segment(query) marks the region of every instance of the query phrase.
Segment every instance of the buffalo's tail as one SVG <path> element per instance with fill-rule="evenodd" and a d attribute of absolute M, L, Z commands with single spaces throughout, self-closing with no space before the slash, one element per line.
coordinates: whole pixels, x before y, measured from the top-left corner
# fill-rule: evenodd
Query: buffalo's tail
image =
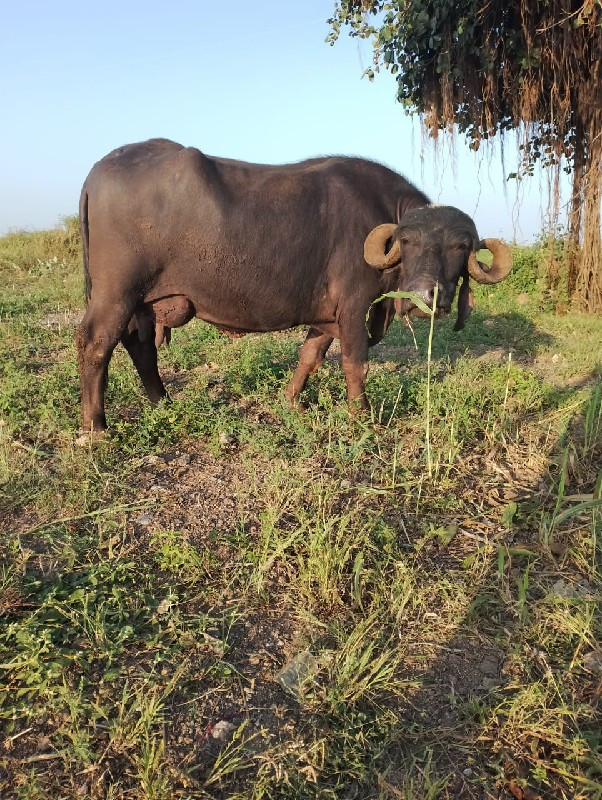
<path fill-rule="evenodd" d="M 81 236 L 82 240 L 84 273 L 85 291 L 85 298 L 87 304 L 91 295 L 91 281 L 89 269 L 89 237 L 88 214 L 88 194 L 84 185 L 80 196 L 79 211 Z"/>

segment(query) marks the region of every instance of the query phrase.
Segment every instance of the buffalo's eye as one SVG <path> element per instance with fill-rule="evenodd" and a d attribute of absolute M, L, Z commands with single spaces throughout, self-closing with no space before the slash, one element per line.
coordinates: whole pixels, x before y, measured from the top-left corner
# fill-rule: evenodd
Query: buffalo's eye
<path fill-rule="evenodd" d="M 405 236 L 401 236 L 400 238 L 399 236 L 399 243 L 402 245 L 406 245 L 409 243 L 409 239 Z"/>
<path fill-rule="evenodd" d="M 454 249 L 464 252 L 468 249 L 468 244 L 464 242 L 460 243 L 458 243 L 454 245 Z"/>

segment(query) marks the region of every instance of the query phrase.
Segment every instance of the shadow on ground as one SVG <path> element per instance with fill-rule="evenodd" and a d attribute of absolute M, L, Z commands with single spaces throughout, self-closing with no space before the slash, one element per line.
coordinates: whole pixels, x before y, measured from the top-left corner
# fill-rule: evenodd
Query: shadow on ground
<path fill-rule="evenodd" d="M 555 340 L 550 334 L 539 329 L 531 319 L 517 311 L 486 314 L 477 310 L 471 315 L 463 331 L 453 332 L 453 319 L 448 319 L 436 325 L 432 343 L 432 358 L 437 359 L 449 359 L 452 364 L 461 356 L 467 355 L 486 359 L 489 352 L 494 351 L 494 358 L 507 358 L 508 352 L 512 352 L 516 360 L 528 364 L 534 359 L 540 349 L 552 346 Z M 411 332 L 402 322 L 395 321 L 384 341 L 374 349 L 373 356 L 377 361 L 400 360 L 416 361 L 424 358 L 428 336 L 428 323 L 422 320 L 413 324 L 419 350 L 414 345 Z"/>

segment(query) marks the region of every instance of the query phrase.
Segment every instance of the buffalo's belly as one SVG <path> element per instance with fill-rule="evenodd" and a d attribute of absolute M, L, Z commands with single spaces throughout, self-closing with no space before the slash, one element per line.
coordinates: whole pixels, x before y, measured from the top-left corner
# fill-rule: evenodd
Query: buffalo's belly
<path fill-rule="evenodd" d="M 196 317 L 215 326 L 223 332 L 233 335 L 241 335 L 249 333 L 257 333 L 278 331 L 293 328 L 300 325 L 312 324 L 312 320 L 301 318 L 293 314 L 271 314 L 265 309 L 248 309 L 245 314 L 231 314 L 201 307 L 196 309 Z"/>
<path fill-rule="evenodd" d="M 166 316 L 164 324 L 170 325 L 166 317 L 183 318 L 182 325 L 189 320 L 191 307 L 195 316 L 221 329 L 235 334 L 284 330 L 301 325 L 334 324 L 336 304 L 324 294 L 316 300 L 310 286 L 291 287 L 283 277 L 278 285 L 273 281 L 247 280 L 242 273 L 237 280 L 226 281 L 218 277 L 214 280 L 198 282 L 193 276 L 182 274 L 178 276 L 164 276 L 145 298 L 145 303 L 156 308 L 155 316 Z"/>

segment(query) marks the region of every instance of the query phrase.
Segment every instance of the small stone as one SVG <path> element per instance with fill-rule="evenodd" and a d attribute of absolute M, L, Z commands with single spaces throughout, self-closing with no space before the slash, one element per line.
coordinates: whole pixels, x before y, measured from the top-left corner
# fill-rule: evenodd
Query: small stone
<path fill-rule="evenodd" d="M 558 354 L 554 354 L 552 357 L 551 361 L 555 364 L 560 360 L 560 355 Z"/>
<path fill-rule="evenodd" d="M 289 661 L 279 672 L 276 677 L 281 686 L 299 699 L 301 697 L 303 685 L 313 677 L 318 670 L 318 665 L 316 660 L 308 649 L 298 654 Z"/>
<path fill-rule="evenodd" d="M 562 596 L 566 596 L 570 594 L 570 590 L 565 583 L 565 580 L 560 579 L 554 583 L 552 587 L 552 592 L 557 595 Z"/>
<path fill-rule="evenodd" d="M 480 671 L 485 675 L 497 675 L 499 665 L 497 660 L 493 658 L 486 658 L 480 663 L 479 667 Z"/>
<path fill-rule="evenodd" d="M 464 777 L 469 778 L 473 775 L 473 770 L 470 768 L 466 768 L 467 769 L 464 769 L 462 775 L 463 773 Z"/>
<path fill-rule="evenodd" d="M 566 543 L 559 541 L 552 541 L 549 546 L 551 553 L 555 556 L 559 558 L 563 557 L 566 553 L 567 547 Z"/>
<path fill-rule="evenodd" d="M 177 466 L 186 466 L 190 464 L 192 459 L 190 455 L 186 453 L 184 454 L 165 454 L 163 457 L 164 462 L 170 464 Z"/>
<path fill-rule="evenodd" d="M 233 444 L 236 442 L 236 438 L 234 435 L 225 433 L 226 432 L 221 432 L 218 438 L 220 443 L 224 446 L 228 446 Z"/>
<path fill-rule="evenodd" d="M 235 725 L 224 720 L 221 720 L 215 724 L 211 730 L 211 736 L 215 739 L 223 741 L 229 740 L 236 729 Z"/>
<path fill-rule="evenodd" d="M 586 669 L 598 675 L 602 675 L 602 648 L 598 648 L 586 654 L 583 659 L 583 664 Z"/>
<path fill-rule="evenodd" d="M 488 677 L 484 677 L 481 684 L 483 688 L 487 690 L 491 690 L 500 686 L 502 682 L 498 678 Z"/>
<path fill-rule="evenodd" d="M 568 584 L 562 579 L 560 579 L 552 585 L 552 592 L 557 595 L 563 597 L 582 597 L 590 593 L 591 587 L 587 579 L 583 579 L 573 585 Z"/>
<path fill-rule="evenodd" d="M 145 526 L 149 525 L 151 523 L 152 519 L 152 518 L 151 514 L 145 513 L 147 514 L 142 514 L 136 518 L 135 522 L 140 525 Z"/>

